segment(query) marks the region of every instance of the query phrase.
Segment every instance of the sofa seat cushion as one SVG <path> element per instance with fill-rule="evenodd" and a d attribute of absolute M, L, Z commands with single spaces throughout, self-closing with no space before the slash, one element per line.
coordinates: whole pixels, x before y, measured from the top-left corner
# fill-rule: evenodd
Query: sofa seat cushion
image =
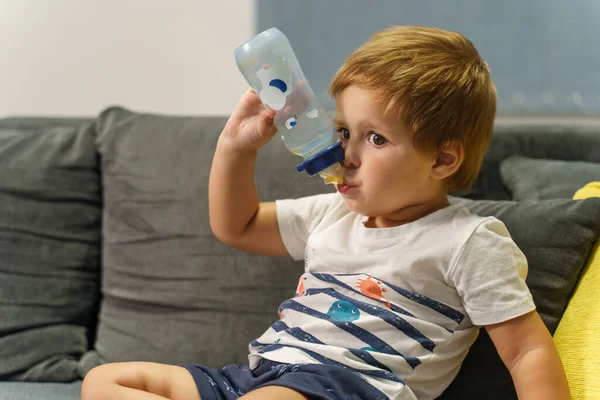
<path fill-rule="evenodd" d="M 71 383 L 48 383 L 26 382 L 0 382 L 0 400 L 76 400 L 80 398 L 80 394 L 82 381 L 78 380 Z"/>

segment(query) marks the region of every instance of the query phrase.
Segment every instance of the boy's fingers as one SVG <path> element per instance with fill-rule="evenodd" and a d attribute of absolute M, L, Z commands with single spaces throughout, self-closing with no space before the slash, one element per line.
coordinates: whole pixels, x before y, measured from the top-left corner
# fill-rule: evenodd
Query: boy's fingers
<path fill-rule="evenodd" d="M 260 99 L 257 92 L 251 87 L 250 87 L 245 94 L 252 102 L 257 103 L 255 102 L 260 102 Z"/>
<path fill-rule="evenodd" d="M 254 110 L 262 108 L 262 104 L 260 99 L 254 90 L 250 87 L 242 96 L 238 102 L 236 109 L 243 114 L 245 114 L 251 110 Z"/>
<path fill-rule="evenodd" d="M 276 114 L 276 111 L 270 108 L 266 108 L 262 113 L 264 115 L 265 119 L 270 120 L 272 121 L 274 118 Z"/>
<path fill-rule="evenodd" d="M 258 125 L 258 130 L 260 135 L 270 138 L 275 135 L 277 130 L 275 126 L 274 121 L 275 111 L 271 109 L 265 109 L 261 114 L 259 118 Z"/>

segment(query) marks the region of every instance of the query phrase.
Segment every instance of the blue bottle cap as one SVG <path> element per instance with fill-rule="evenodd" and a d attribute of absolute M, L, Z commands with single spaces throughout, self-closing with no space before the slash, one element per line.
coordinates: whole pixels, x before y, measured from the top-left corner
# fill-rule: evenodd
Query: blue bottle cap
<path fill-rule="evenodd" d="M 342 142 L 337 142 L 306 160 L 296 167 L 298 172 L 301 172 L 305 170 L 312 176 L 338 162 L 344 160 L 344 150 L 342 147 Z"/>

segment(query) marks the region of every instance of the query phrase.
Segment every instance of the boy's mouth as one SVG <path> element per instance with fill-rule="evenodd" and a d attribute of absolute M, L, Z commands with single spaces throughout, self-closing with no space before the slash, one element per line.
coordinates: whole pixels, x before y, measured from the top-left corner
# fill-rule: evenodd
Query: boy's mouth
<path fill-rule="evenodd" d="M 356 190 L 356 186 L 352 185 L 348 183 L 344 180 L 344 183 L 340 184 L 337 185 L 337 189 L 339 193 L 343 195 L 355 190 Z"/>

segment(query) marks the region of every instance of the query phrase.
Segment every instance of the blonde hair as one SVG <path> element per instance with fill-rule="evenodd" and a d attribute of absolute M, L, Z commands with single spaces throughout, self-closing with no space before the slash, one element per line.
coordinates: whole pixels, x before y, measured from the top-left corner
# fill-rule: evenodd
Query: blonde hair
<path fill-rule="evenodd" d="M 464 160 L 455 174 L 448 178 L 448 189 L 452 191 L 468 190 L 478 175 L 486 151 L 490 143 L 496 111 L 496 89 L 492 81 L 488 65 L 480 56 L 473 43 L 458 33 L 434 28 L 410 26 L 394 26 L 377 33 L 350 55 L 335 76 L 328 91 L 334 97 L 350 85 L 357 85 L 374 91 L 377 99 L 387 105 L 386 112 L 395 110 L 412 133 L 415 146 L 418 150 L 439 152 L 444 144 L 451 141 L 458 141 L 464 149 Z"/>

